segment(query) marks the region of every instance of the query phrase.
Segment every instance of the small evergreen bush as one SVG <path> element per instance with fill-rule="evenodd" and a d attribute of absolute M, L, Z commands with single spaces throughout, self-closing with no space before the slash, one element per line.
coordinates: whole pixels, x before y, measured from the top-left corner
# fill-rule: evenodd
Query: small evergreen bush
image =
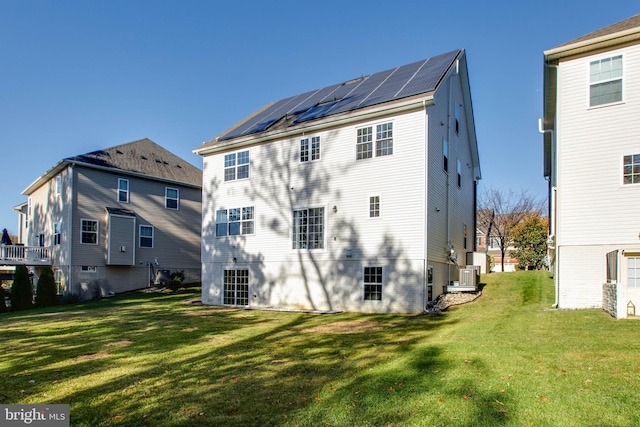
<path fill-rule="evenodd" d="M 57 291 L 54 277 L 52 269 L 49 267 L 44 267 L 41 273 L 37 283 L 35 302 L 36 307 L 46 307 L 53 306 L 58 304 Z"/>
<path fill-rule="evenodd" d="M 12 311 L 25 310 L 33 307 L 33 290 L 28 271 L 26 266 L 22 265 L 18 265 L 15 270 L 13 283 L 11 287 L 11 307 Z"/>
<path fill-rule="evenodd" d="M 177 291 L 181 286 L 184 280 L 184 270 L 179 270 L 181 271 L 175 271 L 170 274 L 170 278 L 168 282 L 168 287 L 173 291 Z"/>

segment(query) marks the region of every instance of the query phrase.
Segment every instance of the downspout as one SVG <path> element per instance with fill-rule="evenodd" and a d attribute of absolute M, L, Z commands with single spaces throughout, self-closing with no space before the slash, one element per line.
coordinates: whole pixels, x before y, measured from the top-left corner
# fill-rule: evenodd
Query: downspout
<path fill-rule="evenodd" d="M 447 128 L 446 132 L 448 153 L 447 154 L 448 160 L 447 158 L 448 165 L 446 175 L 446 217 L 447 237 L 448 261 L 448 276 L 446 285 L 449 286 L 451 282 L 451 266 L 453 255 L 453 247 L 451 243 L 450 220 L 450 172 L 452 164 L 451 159 L 451 153 L 450 126 L 452 90 L 451 89 L 451 75 L 448 78 L 448 93 L 447 116 Z"/>
<path fill-rule="evenodd" d="M 428 202 L 428 184 L 429 180 L 428 175 L 429 143 L 428 145 L 429 137 L 428 122 L 427 105 L 426 100 L 423 100 L 423 106 L 424 114 L 423 118 L 424 137 L 425 142 L 423 146 L 425 150 L 424 161 L 424 166 L 423 170 L 425 174 L 425 193 L 423 211 L 425 213 L 423 237 L 423 252 L 424 256 L 423 271 L 424 284 L 423 301 L 423 310 L 426 310 L 428 302 L 428 246 L 427 242 L 428 236 L 428 225 L 429 221 Z"/>
<path fill-rule="evenodd" d="M 553 178 L 555 159 L 555 135 L 553 129 L 544 129 L 542 119 L 538 119 L 538 129 L 540 134 L 550 134 L 552 139 L 551 148 L 551 169 L 549 178 L 548 195 L 549 204 L 548 208 L 549 224 L 549 234 L 547 243 L 549 249 L 549 244 L 555 240 L 555 227 L 556 223 L 555 212 L 556 211 L 555 202 L 557 189 L 553 184 Z M 559 302 L 559 277 L 557 277 L 557 272 L 554 271 L 555 293 L 555 300 L 552 307 L 557 309 Z M 557 260 L 556 246 L 554 242 L 552 250 L 555 258 Z M 553 263 L 555 271 L 556 262 Z"/>

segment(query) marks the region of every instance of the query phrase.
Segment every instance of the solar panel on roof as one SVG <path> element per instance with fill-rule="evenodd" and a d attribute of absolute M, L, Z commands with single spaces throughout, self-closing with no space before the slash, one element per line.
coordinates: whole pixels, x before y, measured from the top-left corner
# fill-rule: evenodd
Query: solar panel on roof
<path fill-rule="evenodd" d="M 262 111 L 249 119 L 219 139 L 223 140 L 262 132 L 268 129 L 285 116 L 298 116 L 293 124 L 299 123 L 402 98 L 428 92 L 435 90 L 447 70 L 462 50 L 456 50 L 424 60 L 405 65 L 344 83 L 330 86 L 280 100 Z"/>

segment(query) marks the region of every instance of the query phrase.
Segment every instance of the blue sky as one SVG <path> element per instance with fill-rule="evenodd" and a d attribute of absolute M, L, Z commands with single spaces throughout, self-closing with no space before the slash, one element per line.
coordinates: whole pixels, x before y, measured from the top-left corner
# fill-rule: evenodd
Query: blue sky
<path fill-rule="evenodd" d="M 202 163 L 192 150 L 265 104 L 292 95 L 395 67 L 459 48 L 466 48 L 483 178 L 480 189 L 491 186 L 527 191 L 544 198 L 547 186 L 542 174 L 542 138 L 537 129 L 537 120 L 542 114 L 542 51 L 639 13 L 638 1 L 613 1 L 606 7 L 592 1 L 481 2 L 475 1 L 320 1 L 236 2 L 144 0 L 74 1 L 0 0 L 0 143 L 3 169 L 0 190 L 0 227 L 17 232 L 17 217 L 12 207 L 27 200 L 21 193 L 29 184 L 63 158 L 147 137 L 201 168 Z"/>

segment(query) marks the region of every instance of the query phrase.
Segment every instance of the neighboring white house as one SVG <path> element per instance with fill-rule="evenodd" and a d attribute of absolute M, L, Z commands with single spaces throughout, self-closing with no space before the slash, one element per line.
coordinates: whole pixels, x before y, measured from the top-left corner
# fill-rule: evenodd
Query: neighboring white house
<path fill-rule="evenodd" d="M 97 293 L 122 292 L 146 287 L 162 273 L 184 270 L 187 282 L 200 282 L 201 174 L 199 169 L 148 139 L 136 141 L 64 159 L 60 161 L 38 178 L 23 191 L 28 201 L 14 208 L 19 214 L 19 234 L 21 246 L 2 247 L 0 264 L 14 265 L 23 263 L 32 267 L 37 275 L 39 267 L 52 266 L 60 294 L 78 294 L 83 299 L 94 297 Z"/>
<path fill-rule="evenodd" d="M 627 309 L 633 314 L 633 306 L 640 308 L 640 187 L 640 28 L 640 14 L 544 52 L 544 117 L 541 129 L 544 134 L 545 160 L 545 175 L 549 180 L 550 222 L 550 243 L 556 288 L 558 308 L 603 308 L 617 317 L 627 317 Z"/>
<path fill-rule="evenodd" d="M 481 178 L 465 50 L 456 51 L 284 99 L 268 105 L 194 151 L 203 157 L 202 298 L 204 304 L 332 311 L 343 310 L 369 312 L 419 312 L 459 276 L 456 261 L 464 265 L 466 252 L 474 251 L 476 182 Z"/>

